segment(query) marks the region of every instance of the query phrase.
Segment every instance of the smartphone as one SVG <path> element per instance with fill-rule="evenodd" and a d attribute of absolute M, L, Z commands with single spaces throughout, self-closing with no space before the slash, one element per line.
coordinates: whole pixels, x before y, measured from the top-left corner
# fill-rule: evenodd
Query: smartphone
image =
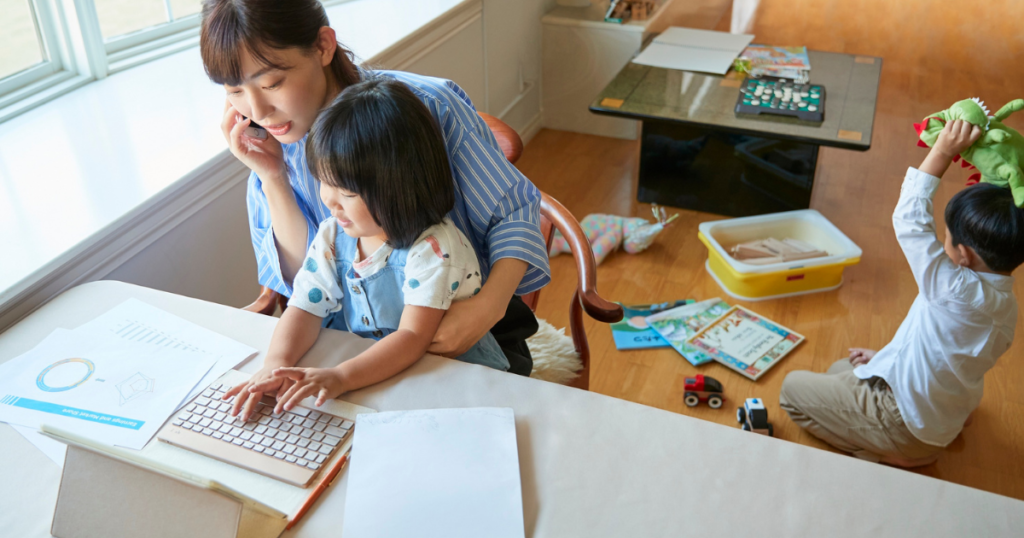
<path fill-rule="evenodd" d="M 260 140 L 266 139 L 268 135 L 266 130 L 255 122 L 253 120 L 245 130 L 244 134 L 252 138 L 262 139 Z M 243 115 L 243 121 L 248 118 Z"/>

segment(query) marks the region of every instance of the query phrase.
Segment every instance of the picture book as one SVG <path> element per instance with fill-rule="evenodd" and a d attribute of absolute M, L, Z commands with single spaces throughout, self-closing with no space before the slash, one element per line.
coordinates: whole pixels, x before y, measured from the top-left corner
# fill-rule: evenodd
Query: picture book
<path fill-rule="evenodd" d="M 755 381 L 766 371 L 777 363 L 804 340 L 803 336 L 742 307 L 737 306 L 730 309 L 726 313 L 689 339 L 688 343 L 702 353 L 747 377 Z"/>
<path fill-rule="evenodd" d="M 680 306 L 693 303 L 692 299 L 655 304 L 627 306 L 623 304 L 624 316 L 622 320 L 610 325 L 616 348 L 620 350 L 643 349 L 663 347 L 669 347 L 668 342 L 661 338 L 655 330 L 649 326 L 645 318 L 650 315 Z"/>
<path fill-rule="evenodd" d="M 745 62 L 751 75 L 757 77 L 766 76 L 805 80 L 811 67 L 806 47 L 788 47 L 752 44 L 747 46 L 739 56 L 739 61 Z"/>
<path fill-rule="evenodd" d="M 705 352 L 693 346 L 686 341 L 729 310 L 730 306 L 718 298 L 712 299 L 678 307 L 648 316 L 645 321 L 678 352 L 693 365 L 699 365 L 709 362 L 714 359 Z"/>

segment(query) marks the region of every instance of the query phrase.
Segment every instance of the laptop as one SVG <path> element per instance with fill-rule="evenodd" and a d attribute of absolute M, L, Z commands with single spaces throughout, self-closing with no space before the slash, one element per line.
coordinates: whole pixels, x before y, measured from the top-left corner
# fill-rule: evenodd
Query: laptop
<path fill-rule="evenodd" d="M 300 487 L 307 487 L 353 432 L 355 417 L 344 417 L 305 407 L 297 406 L 290 411 L 274 413 L 276 399 L 266 396 L 259 402 L 248 422 L 239 417 L 232 417 L 229 413 L 233 399 L 222 400 L 230 385 L 215 382 L 180 409 L 177 415 L 158 432 L 157 440 L 182 448 Z"/>

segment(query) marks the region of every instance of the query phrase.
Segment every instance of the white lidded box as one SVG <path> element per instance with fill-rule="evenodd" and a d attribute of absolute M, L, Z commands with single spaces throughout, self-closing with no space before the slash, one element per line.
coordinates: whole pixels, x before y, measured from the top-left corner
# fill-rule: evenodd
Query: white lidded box
<path fill-rule="evenodd" d="M 860 262 L 862 250 L 835 226 L 816 210 L 808 209 L 701 223 L 699 227 L 699 238 L 708 249 L 707 270 L 726 293 L 735 298 L 754 301 L 832 290 L 842 285 L 843 268 Z M 789 238 L 803 241 L 829 253 L 830 256 L 764 265 L 753 265 L 734 259 L 727 250 L 736 244 L 770 238 L 782 239 Z"/>

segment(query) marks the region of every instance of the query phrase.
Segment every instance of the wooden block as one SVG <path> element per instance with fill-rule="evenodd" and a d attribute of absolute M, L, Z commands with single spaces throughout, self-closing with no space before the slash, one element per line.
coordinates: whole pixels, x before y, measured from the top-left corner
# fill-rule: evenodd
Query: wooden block
<path fill-rule="evenodd" d="M 725 87 L 740 88 L 742 84 L 742 79 L 735 79 L 723 78 L 720 82 L 720 87 Z"/>
<path fill-rule="evenodd" d="M 777 263 L 781 263 L 785 260 L 780 256 L 772 256 L 774 257 L 759 258 L 755 258 L 742 261 L 747 264 L 756 265 L 768 265 Z"/>
<path fill-rule="evenodd" d="M 873 57 L 859 56 L 855 56 L 854 62 L 860 64 L 875 64 L 875 58 Z"/>
<path fill-rule="evenodd" d="M 600 103 L 601 106 L 612 108 L 617 108 L 621 107 L 624 103 L 624 99 L 604 98 Z"/>
<path fill-rule="evenodd" d="M 846 140 L 857 141 L 862 141 L 862 133 L 859 131 L 854 131 L 844 130 L 840 129 L 837 134 L 837 138 Z"/>
<path fill-rule="evenodd" d="M 735 259 L 744 260 L 746 259 L 772 257 L 774 254 L 758 245 L 744 244 L 733 246 L 731 253 Z"/>

